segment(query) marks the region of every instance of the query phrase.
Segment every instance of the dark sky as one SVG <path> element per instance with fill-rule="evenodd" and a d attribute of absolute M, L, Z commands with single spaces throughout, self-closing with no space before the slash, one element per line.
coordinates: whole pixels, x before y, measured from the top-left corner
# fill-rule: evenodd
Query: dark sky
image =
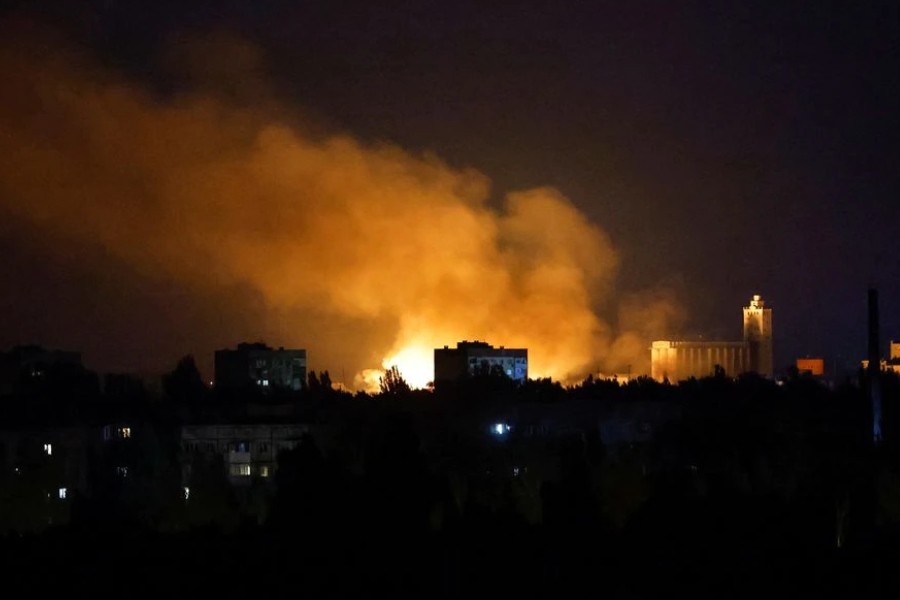
<path fill-rule="evenodd" d="M 476 168 L 493 179 L 495 193 L 541 185 L 554 185 L 609 234 L 622 259 L 618 289 L 640 289 L 662 284 L 675 289 L 687 310 L 683 332 L 736 340 L 740 334 L 740 308 L 752 293 L 761 293 L 774 309 L 777 365 L 807 354 L 847 363 L 863 356 L 865 345 L 866 288 L 876 286 L 881 292 L 883 339 L 900 338 L 900 217 L 897 194 L 900 184 L 900 4 L 893 2 L 502 2 L 151 2 L 99 0 L 80 2 L 21 2 L 4 14 L 28 14 L 59 29 L 108 64 L 165 91 L 180 84 L 159 68 L 160 47 L 182 37 L 227 29 L 262 48 L 266 75 L 279 97 L 302 108 L 326 129 L 348 131 L 366 140 L 388 140 L 412 151 L 432 151 L 455 166 Z M 22 243 L 22 230 L 9 223 L 0 229 L 3 254 L 12 257 L 0 270 L 7 285 L 0 295 L 7 322 L 0 324 L 0 342 L 12 343 L 32 331 L 45 342 L 83 340 L 89 355 L 102 356 L 103 339 L 84 333 L 54 338 L 48 331 L 75 327 L 91 296 L 126 286 L 127 294 L 166 306 L 180 299 L 181 313 L 154 325 L 171 356 L 207 350 L 195 340 L 217 327 L 195 293 L 135 278 L 126 284 L 108 274 L 82 273 L 41 248 Z M 148 326 L 112 320 L 107 333 L 130 356 L 140 355 L 140 341 L 128 342 L 130 328 Z"/>

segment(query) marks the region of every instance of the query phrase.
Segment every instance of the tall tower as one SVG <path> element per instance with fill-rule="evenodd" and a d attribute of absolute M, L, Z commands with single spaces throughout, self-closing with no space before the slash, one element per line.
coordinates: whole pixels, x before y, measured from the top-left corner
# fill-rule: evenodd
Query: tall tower
<path fill-rule="evenodd" d="M 750 354 L 750 369 L 765 377 L 773 377 L 772 313 L 772 308 L 765 308 L 765 301 L 757 294 L 752 297 L 749 306 L 743 307 L 743 321 L 744 341 L 748 343 Z"/>

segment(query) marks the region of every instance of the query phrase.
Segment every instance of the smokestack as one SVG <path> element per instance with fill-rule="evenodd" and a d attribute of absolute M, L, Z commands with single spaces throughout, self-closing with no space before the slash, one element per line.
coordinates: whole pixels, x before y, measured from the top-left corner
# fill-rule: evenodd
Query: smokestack
<path fill-rule="evenodd" d="M 882 409 L 880 383 L 880 359 L 878 293 L 876 289 L 869 289 L 868 294 L 868 374 L 869 392 L 872 410 L 872 424 L 873 442 L 877 445 L 883 440 L 882 425 Z"/>
<path fill-rule="evenodd" d="M 877 373 L 880 368 L 880 354 L 879 323 L 878 292 L 876 289 L 868 289 L 868 349 L 869 373 Z"/>

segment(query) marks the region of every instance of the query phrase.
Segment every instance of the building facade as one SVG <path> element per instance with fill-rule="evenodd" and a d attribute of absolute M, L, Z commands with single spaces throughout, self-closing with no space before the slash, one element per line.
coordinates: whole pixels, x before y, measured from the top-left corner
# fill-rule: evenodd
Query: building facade
<path fill-rule="evenodd" d="M 295 448 L 305 435 L 310 433 L 310 426 L 303 424 L 263 424 L 185 425 L 180 428 L 184 486 L 189 486 L 193 461 L 200 457 L 217 455 L 222 458 L 229 481 L 234 485 L 245 485 L 250 483 L 254 477 L 268 479 L 273 475 L 277 465 L 278 452 Z"/>
<path fill-rule="evenodd" d="M 750 357 L 749 369 L 765 377 L 772 377 L 773 373 L 772 311 L 771 307 L 766 309 L 764 300 L 758 295 L 754 295 L 749 304 L 743 308 L 743 325 L 744 341 L 749 345 Z"/>
<path fill-rule="evenodd" d="M 880 364 L 881 370 L 896 373 L 900 376 L 900 342 L 896 342 L 892 340 L 889 346 L 889 359 L 881 359 Z M 869 359 L 865 359 L 860 362 L 864 370 L 868 369 Z"/>
<path fill-rule="evenodd" d="M 227 349 L 215 351 L 215 384 L 217 388 L 240 389 L 255 386 L 265 389 L 277 387 L 300 391 L 305 386 L 307 359 L 306 349 L 273 349 L 262 343 L 240 343 L 235 350 Z"/>
<path fill-rule="evenodd" d="M 510 349 L 503 347 L 496 348 L 485 342 L 477 341 L 460 341 L 455 348 L 446 347 L 434 350 L 434 360 L 435 386 L 454 382 L 481 373 L 487 374 L 498 369 L 506 376 L 518 382 L 525 382 L 528 377 L 528 362 L 527 349 Z"/>
<path fill-rule="evenodd" d="M 654 341 L 651 350 L 651 377 L 659 381 L 677 382 L 692 377 L 700 378 L 713 375 L 717 365 L 724 369 L 725 374 L 732 377 L 749 370 L 751 359 L 749 344 L 742 342 L 722 342 Z"/>
<path fill-rule="evenodd" d="M 824 376 L 825 370 L 824 358 L 806 358 L 800 358 L 796 359 L 795 365 L 798 373 L 819 377 Z"/>
<path fill-rule="evenodd" d="M 771 377 L 773 372 L 772 309 L 766 307 L 761 295 L 754 295 L 747 306 L 743 307 L 743 341 L 653 341 L 651 347 L 651 377 L 659 381 L 676 382 L 693 377 L 700 378 L 713 375 L 717 366 L 723 369 L 725 374 L 733 377 L 745 372 L 755 372 L 765 377 Z"/>

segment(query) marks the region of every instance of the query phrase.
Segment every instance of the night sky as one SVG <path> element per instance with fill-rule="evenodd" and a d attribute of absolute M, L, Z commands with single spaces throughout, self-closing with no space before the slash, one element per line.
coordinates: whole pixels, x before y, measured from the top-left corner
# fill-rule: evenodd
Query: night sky
<path fill-rule="evenodd" d="M 181 45 L 225 35 L 259 51 L 252 77 L 265 81 L 266 94 L 300 114 L 310 131 L 346 133 L 365 143 L 390 142 L 415 155 L 434 154 L 456 169 L 474 168 L 491 180 L 489 203 L 499 206 L 506 192 L 541 186 L 556 188 L 608 235 L 619 261 L 611 298 L 659 289 L 684 310 L 665 334 L 739 340 L 742 305 L 759 292 L 774 310 L 776 366 L 784 366 L 798 356 L 824 356 L 831 364 L 851 364 L 865 354 L 866 288 L 880 289 L 883 341 L 900 338 L 900 215 L 897 204 L 900 185 L 900 6 L 895 2 L 648 3 L 483 2 L 139 2 L 99 0 L 80 2 L 20 2 L 1 13 L 5 28 L 28 22 L 78 48 L 106 69 L 165 98 L 195 84 L 166 58 Z M 316 338 L 356 330 L 357 314 L 310 334 L 277 339 L 277 331 L 257 325 L 254 316 L 265 302 L 254 289 L 232 281 L 218 288 L 140 268 L 112 252 L 77 239 L 47 241 L 40 222 L 8 210 L 18 199 L 7 196 L 0 219 L 0 349 L 25 341 L 83 351 L 89 368 L 158 371 L 190 351 L 208 362 L 213 350 L 248 338 L 307 345 L 313 368 L 341 368 L 316 361 Z M 236 104 L 255 102 L 238 83 L 230 92 Z M 594 307 L 601 318 L 614 320 L 615 301 Z M 365 346 L 368 335 L 363 327 L 350 346 Z"/>

